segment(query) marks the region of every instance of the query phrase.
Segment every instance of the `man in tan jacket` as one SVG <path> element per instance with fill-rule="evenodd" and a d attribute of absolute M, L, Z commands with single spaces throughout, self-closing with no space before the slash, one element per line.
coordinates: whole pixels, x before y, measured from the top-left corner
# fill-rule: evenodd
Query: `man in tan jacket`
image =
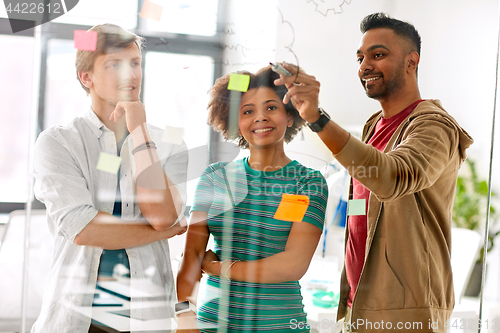
<path fill-rule="evenodd" d="M 450 260 L 452 208 L 458 170 L 466 157 L 465 151 L 474 141 L 445 110 L 437 100 L 422 100 L 417 83 L 417 70 L 420 54 L 420 36 L 413 25 L 397 20 L 381 12 L 366 16 L 360 27 L 363 36 L 357 54 L 359 65 L 359 77 L 368 97 L 378 100 L 383 108 L 365 123 L 361 141 L 353 137 L 338 125 L 318 106 L 319 84 L 316 79 L 291 65 L 283 64 L 293 75 L 279 78 L 275 84 L 285 84 L 289 90 L 285 98 L 286 103 L 290 98 L 312 130 L 316 132 L 342 165 L 346 167 L 352 177 L 349 205 L 358 207 L 355 214 L 349 216 L 346 231 L 345 267 L 342 274 L 340 302 L 337 319 L 351 324 L 346 331 L 359 332 L 446 332 L 445 325 L 454 308 L 454 293 Z"/>

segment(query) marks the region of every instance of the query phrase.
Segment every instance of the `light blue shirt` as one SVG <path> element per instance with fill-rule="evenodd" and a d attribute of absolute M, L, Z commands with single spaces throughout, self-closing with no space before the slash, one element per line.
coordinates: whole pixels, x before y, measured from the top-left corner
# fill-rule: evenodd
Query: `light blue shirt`
<path fill-rule="evenodd" d="M 117 147 L 114 133 L 105 127 L 93 111 L 89 110 L 84 117 L 76 118 L 66 126 L 56 126 L 41 132 L 35 147 L 34 173 L 35 179 L 35 197 L 46 204 L 48 225 L 55 241 L 53 261 L 46 284 L 40 316 L 33 327 L 32 332 L 88 332 L 92 315 L 91 304 L 96 285 L 97 273 L 102 248 L 75 245 L 74 239 L 91 220 L 101 211 L 112 214 L 118 179 L 117 175 L 95 169 L 101 152 L 117 156 Z M 143 246 L 126 249 L 130 262 L 130 292 L 140 291 L 141 295 L 149 294 L 165 299 L 156 303 L 159 313 L 171 314 L 176 299 L 174 282 L 170 260 L 168 241 L 162 240 Z M 148 128 L 152 139 L 156 143 L 158 156 L 167 176 L 175 185 L 183 200 L 182 217 L 186 200 L 186 188 L 187 152 L 185 143 L 176 145 L 162 141 L 163 131 L 149 124 Z M 129 134 L 121 149 L 120 184 L 122 199 L 122 219 L 133 221 L 144 220 L 136 199 L 135 166 L 132 138 Z M 139 306 L 135 306 L 132 298 L 131 313 L 133 317 L 141 317 Z M 140 320 L 136 320 L 131 327 L 131 331 L 141 331 Z"/>

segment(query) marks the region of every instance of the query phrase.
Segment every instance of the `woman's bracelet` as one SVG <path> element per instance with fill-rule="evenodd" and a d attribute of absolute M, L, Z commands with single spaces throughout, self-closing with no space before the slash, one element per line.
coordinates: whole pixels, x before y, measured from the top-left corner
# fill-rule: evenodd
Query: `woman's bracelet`
<path fill-rule="evenodd" d="M 224 260 L 221 262 L 220 263 L 218 271 L 218 276 L 221 276 L 221 271 L 222 267 L 224 264 L 225 263 L 231 260 L 227 259 L 225 260 Z"/>
<path fill-rule="evenodd" d="M 156 144 L 152 141 L 148 141 L 144 143 L 133 149 L 132 152 L 133 155 L 139 151 L 151 148 L 156 149 L 158 149 L 157 148 Z"/>
<path fill-rule="evenodd" d="M 226 279 L 226 280 L 230 280 L 230 275 L 229 275 L 231 267 L 235 264 L 241 260 L 233 260 L 235 261 L 231 261 L 231 263 L 226 269 L 224 273 L 225 274 L 221 274 L 220 277 Z"/>

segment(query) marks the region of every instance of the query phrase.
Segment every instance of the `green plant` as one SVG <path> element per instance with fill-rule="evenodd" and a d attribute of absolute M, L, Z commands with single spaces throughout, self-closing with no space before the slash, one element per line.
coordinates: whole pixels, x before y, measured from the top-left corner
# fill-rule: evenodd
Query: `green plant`
<path fill-rule="evenodd" d="M 458 176 L 453 208 L 453 222 L 456 227 L 469 229 L 481 232 L 484 232 L 484 223 L 486 219 L 486 213 L 485 208 L 487 203 L 488 189 L 488 183 L 484 180 L 479 180 L 476 169 L 475 162 L 468 158 L 465 163 L 468 167 L 468 174 Z M 490 229 L 497 216 L 497 211 L 491 199 L 490 206 Z M 488 251 L 492 250 L 494 243 L 494 239 L 500 232 L 488 236 Z M 478 261 L 482 261 L 484 253 L 484 247 L 481 251 Z M 495 194 L 492 191 L 491 196 L 493 200 Z"/>

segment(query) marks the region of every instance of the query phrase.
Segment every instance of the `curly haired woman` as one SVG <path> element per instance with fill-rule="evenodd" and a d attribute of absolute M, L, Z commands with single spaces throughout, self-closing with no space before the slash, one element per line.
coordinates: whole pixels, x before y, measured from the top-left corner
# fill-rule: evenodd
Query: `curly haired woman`
<path fill-rule="evenodd" d="M 212 89 L 208 123 L 226 139 L 237 139 L 240 147 L 250 149 L 249 157 L 228 163 L 214 163 L 207 168 L 198 183 L 192 208 L 183 259 L 177 279 L 178 302 L 196 302 L 196 297 L 192 297 L 196 283 L 200 280 L 202 271 L 208 274 L 208 281 L 196 313 L 188 310 L 179 315 L 179 328 L 187 327 L 190 320 L 197 319 L 197 327 L 194 332 L 216 332 L 222 326 L 229 332 L 253 332 L 257 331 L 290 332 L 308 332 L 300 288 L 298 281 L 306 272 L 322 232 L 327 198 L 327 187 L 324 177 L 316 170 L 310 169 L 287 157 L 284 150 L 284 144 L 290 142 L 305 123 L 291 103 L 283 104 L 286 87 L 274 85 L 274 80 L 280 77 L 267 66 L 255 74 L 247 72 L 238 72 L 250 77 L 249 89 L 243 94 L 228 90 L 230 74 L 218 79 Z M 281 203 L 287 200 L 287 194 L 294 200 L 305 197 L 309 203 L 304 213 L 294 212 L 292 220 L 274 215 Z M 230 118 L 231 99 L 235 99 L 241 102 L 236 106 L 238 114 L 237 130 L 231 131 Z M 214 237 L 214 251 L 206 250 L 210 234 Z M 292 329 L 293 323 L 303 323 L 304 330 Z M 231 137 L 233 132 L 239 137 Z"/>

